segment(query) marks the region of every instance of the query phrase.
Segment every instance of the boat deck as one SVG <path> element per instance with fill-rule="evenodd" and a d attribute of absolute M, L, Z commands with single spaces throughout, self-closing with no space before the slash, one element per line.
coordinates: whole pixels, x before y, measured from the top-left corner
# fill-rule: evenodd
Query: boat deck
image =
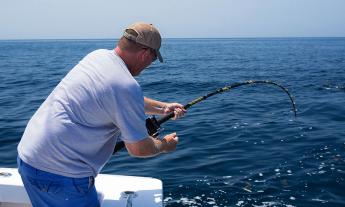
<path fill-rule="evenodd" d="M 128 200 L 132 200 L 132 207 L 162 207 L 162 184 L 161 180 L 153 178 L 145 177 L 127 176 L 117 175 L 99 174 L 96 178 L 96 186 L 102 207 L 112 207 L 116 206 L 121 207 L 121 206 L 126 207 Z M 0 168 L 0 207 L 30 207 L 31 205 L 17 169 L 13 168 Z"/>

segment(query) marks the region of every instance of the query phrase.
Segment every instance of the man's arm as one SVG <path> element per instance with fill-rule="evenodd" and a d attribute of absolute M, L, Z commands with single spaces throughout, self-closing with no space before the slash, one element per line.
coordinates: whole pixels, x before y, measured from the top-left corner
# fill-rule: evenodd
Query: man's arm
<path fill-rule="evenodd" d="M 163 102 L 162 102 L 145 97 L 144 98 L 144 105 L 145 109 L 144 109 L 146 114 L 153 115 L 161 115 L 165 112 L 162 110 L 166 107 L 167 103 Z"/>
<path fill-rule="evenodd" d="M 177 133 L 171 133 L 173 134 L 166 135 L 162 140 L 151 137 L 150 136 L 140 141 L 133 143 L 125 143 L 127 149 L 130 155 L 134 157 L 141 157 L 139 158 L 151 157 L 155 156 L 161 153 L 165 153 L 170 152 L 175 150 L 178 142 L 178 138 L 176 134 Z"/>
<path fill-rule="evenodd" d="M 166 115 L 174 111 L 175 115 L 174 119 L 182 117 L 186 112 L 186 111 L 181 104 L 177 103 L 168 103 L 155 100 L 145 97 L 144 98 L 145 114 L 152 115 Z"/>

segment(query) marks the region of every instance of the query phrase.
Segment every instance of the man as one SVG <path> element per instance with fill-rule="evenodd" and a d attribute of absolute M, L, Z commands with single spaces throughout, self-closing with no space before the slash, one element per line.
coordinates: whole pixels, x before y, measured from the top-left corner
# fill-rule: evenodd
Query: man
<path fill-rule="evenodd" d="M 176 133 L 169 134 L 162 139 L 156 139 L 148 135 L 145 126 L 145 114 L 166 114 L 174 111 L 176 118 L 184 115 L 185 111 L 181 104 L 160 102 L 143 96 L 140 86 L 133 77 L 138 75 L 157 58 L 163 63 L 163 60 L 159 50 L 161 45 L 161 37 L 158 31 L 153 25 L 144 23 L 136 23 L 127 27 L 115 50 L 97 50 L 84 57 L 65 77 L 52 92 L 29 121 L 18 147 L 18 168 L 31 201 L 34 207 L 59 207 L 80 206 L 91 207 L 100 205 L 94 185 L 94 179 L 111 156 L 117 140 L 124 141 L 129 154 L 136 157 L 148 157 L 174 151 L 178 142 Z"/>

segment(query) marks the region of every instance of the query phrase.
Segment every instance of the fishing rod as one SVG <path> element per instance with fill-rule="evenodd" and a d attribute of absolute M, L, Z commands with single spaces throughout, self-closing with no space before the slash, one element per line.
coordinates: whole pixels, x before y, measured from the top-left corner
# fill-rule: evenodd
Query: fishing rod
<path fill-rule="evenodd" d="M 207 99 L 208 98 L 217 94 L 219 94 L 244 85 L 257 84 L 268 84 L 276 86 L 283 90 L 288 96 L 291 102 L 295 118 L 297 115 L 297 110 L 296 105 L 288 89 L 274 82 L 267 80 L 249 80 L 244 82 L 236 83 L 232 84 L 232 85 L 217 89 L 216 91 L 212 92 L 193 100 L 185 105 L 184 104 L 184 109 L 187 109 L 196 104 Z M 161 129 L 160 127 L 161 125 L 175 116 L 174 112 L 172 112 L 168 114 L 158 119 L 158 120 L 153 116 L 146 119 L 146 126 L 148 133 L 150 136 L 157 137 Z M 116 145 L 113 154 L 125 147 L 125 145 L 123 141 L 116 143 Z"/>

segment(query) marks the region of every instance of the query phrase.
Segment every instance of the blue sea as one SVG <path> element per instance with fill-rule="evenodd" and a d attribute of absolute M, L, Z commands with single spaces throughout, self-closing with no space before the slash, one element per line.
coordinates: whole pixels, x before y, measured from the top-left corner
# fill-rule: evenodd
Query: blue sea
<path fill-rule="evenodd" d="M 328 206 L 345 206 L 345 38 L 249 38 L 247 39 L 164 39 L 161 52 L 165 60 L 163 64 L 156 62 L 141 74 L 137 79 L 141 85 L 145 96 L 160 100 L 185 104 L 194 99 L 227 85 L 248 80 L 270 80 L 280 84 L 289 89 L 295 100 L 298 111 L 295 119 L 288 96 L 278 87 L 260 84 L 243 86 L 212 97 L 191 107 L 185 117 L 179 120 L 165 122 L 163 134 L 176 131 L 180 140 L 177 150 L 173 153 L 147 159 L 131 158 L 125 150 L 112 157 L 101 173 L 156 177 L 164 182 L 164 205 L 168 207 L 190 206 L 283 207 Z M 102 48 L 112 49 L 117 40 L 24 40 L 8 41 L 2 40 L 0 44 L 0 167 L 16 167 L 16 148 L 29 119 L 57 84 L 78 61 L 91 51 Z"/>

